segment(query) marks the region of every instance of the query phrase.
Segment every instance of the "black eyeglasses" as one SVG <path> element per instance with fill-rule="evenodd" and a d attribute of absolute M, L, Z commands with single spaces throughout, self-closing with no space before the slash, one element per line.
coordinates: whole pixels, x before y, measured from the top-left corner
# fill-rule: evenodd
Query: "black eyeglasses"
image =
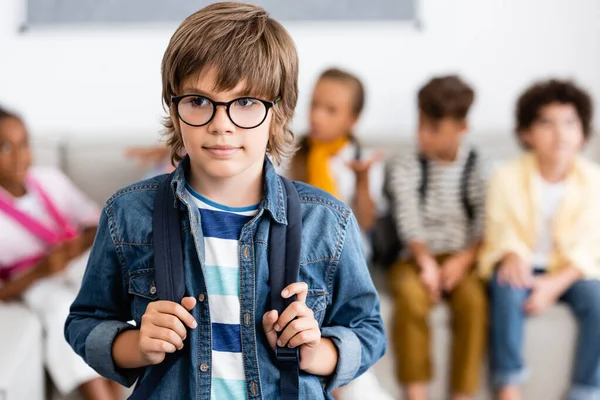
<path fill-rule="evenodd" d="M 187 94 L 189 95 L 175 96 L 170 99 L 175 106 L 178 118 L 188 125 L 195 127 L 200 127 L 208 124 L 213 118 L 216 112 L 217 106 L 224 106 L 228 116 L 232 123 L 238 127 L 244 129 L 252 129 L 261 125 L 265 121 L 269 110 L 281 100 L 279 96 L 272 102 L 261 99 L 249 97 L 244 97 L 235 99 L 228 102 L 217 102 L 207 97 L 195 94 Z"/>

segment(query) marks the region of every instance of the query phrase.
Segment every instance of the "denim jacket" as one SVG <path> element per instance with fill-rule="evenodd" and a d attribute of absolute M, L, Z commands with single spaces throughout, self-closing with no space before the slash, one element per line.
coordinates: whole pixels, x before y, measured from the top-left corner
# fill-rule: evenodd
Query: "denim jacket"
<path fill-rule="evenodd" d="M 386 339 L 379 311 L 379 299 L 365 262 L 360 233 L 356 220 L 349 208 L 329 195 L 308 185 L 295 182 L 300 196 L 303 227 L 302 236 L 300 280 L 309 285 L 307 303 L 319 323 L 322 336 L 331 339 L 338 349 L 339 356 L 335 372 L 328 378 L 300 372 L 300 399 L 331 399 L 329 392 L 361 375 L 385 353 Z M 163 176 L 143 181 L 120 190 L 108 200 L 103 210 L 97 234 L 80 291 L 72 306 L 65 328 L 66 339 L 78 354 L 101 375 L 129 387 L 139 378 L 146 376 L 152 367 L 126 370 L 116 367 L 112 355 L 112 345 L 117 335 L 126 330 L 138 327 L 148 304 L 157 299 L 154 278 L 152 235 L 152 216 L 155 193 Z M 281 181 L 270 161 L 266 159 L 264 166 L 264 195 L 257 215 L 243 227 L 239 243 L 240 277 L 240 314 L 242 351 L 248 399 L 279 399 L 279 372 L 262 327 L 262 319 L 269 302 L 268 236 L 270 223 L 287 224 Z M 183 159 L 175 173 L 172 188 L 180 201 L 186 294 L 200 299 L 191 313 L 198 322 L 198 328 L 188 331 L 189 345 L 183 348 L 184 356 L 166 373 L 151 399 L 211 399 L 211 323 L 204 279 L 204 243 L 199 213 L 185 188 L 185 175 L 189 168 L 189 159 Z"/>

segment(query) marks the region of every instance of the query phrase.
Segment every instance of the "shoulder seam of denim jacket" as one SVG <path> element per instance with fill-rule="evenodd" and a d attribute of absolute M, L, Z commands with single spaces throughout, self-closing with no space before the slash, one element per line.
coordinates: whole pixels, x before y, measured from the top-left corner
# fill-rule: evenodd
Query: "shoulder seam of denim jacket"
<path fill-rule="evenodd" d="M 301 195 L 300 198 L 302 203 L 308 203 L 321 204 L 329 207 L 338 212 L 345 218 L 346 218 L 349 212 L 349 207 L 341 203 L 334 202 L 324 197 L 313 195 Z"/>
<path fill-rule="evenodd" d="M 115 193 L 107 200 L 106 204 L 112 204 L 118 198 L 125 194 L 136 191 L 156 191 L 159 185 L 156 183 L 146 183 L 144 184 L 134 184 L 119 190 Z"/>

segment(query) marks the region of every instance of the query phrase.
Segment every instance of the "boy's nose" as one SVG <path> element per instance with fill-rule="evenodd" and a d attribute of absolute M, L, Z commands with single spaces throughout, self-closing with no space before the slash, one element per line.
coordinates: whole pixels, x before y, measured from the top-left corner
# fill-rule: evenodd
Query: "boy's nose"
<path fill-rule="evenodd" d="M 235 129 L 235 126 L 230 119 L 224 106 L 217 106 L 214 117 L 209 124 L 209 133 L 216 134 L 222 134 L 233 133 Z"/>

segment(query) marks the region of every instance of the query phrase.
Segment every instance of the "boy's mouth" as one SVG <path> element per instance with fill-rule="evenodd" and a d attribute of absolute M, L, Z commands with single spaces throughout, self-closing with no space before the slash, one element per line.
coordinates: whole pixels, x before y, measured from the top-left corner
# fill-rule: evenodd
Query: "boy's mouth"
<path fill-rule="evenodd" d="M 241 150 L 241 147 L 230 146 L 224 145 L 217 145 L 215 146 L 203 146 L 203 149 L 209 152 L 213 157 L 218 158 L 228 158 L 232 156 L 240 150 Z"/>

